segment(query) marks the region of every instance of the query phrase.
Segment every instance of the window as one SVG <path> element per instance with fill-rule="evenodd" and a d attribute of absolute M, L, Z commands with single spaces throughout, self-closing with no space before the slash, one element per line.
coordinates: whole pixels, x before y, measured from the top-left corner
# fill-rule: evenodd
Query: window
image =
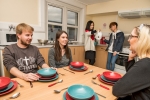
<path fill-rule="evenodd" d="M 52 4 L 48 4 L 48 40 L 52 41 L 56 39 L 55 38 L 57 31 L 62 30 L 66 31 L 68 34 L 68 39 L 71 41 L 77 41 L 77 37 L 79 32 L 79 24 L 78 26 L 79 18 L 79 12 L 80 12 L 79 8 L 75 9 L 72 9 L 71 5 L 70 7 L 68 6 L 60 6 Z"/>
<path fill-rule="evenodd" d="M 62 23 L 62 8 L 60 8 L 52 6 L 48 6 L 48 22 L 61 23 Z"/>
<path fill-rule="evenodd" d="M 78 23 L 78 13 L 71 11 L 67 11 L 67 24 L 70 25 L 74 25 L 75 26 L 76 25 L 77 27 Z"/>
<path fill-rule="evenodd" d="M 77 39 L 78 25 L 78 13 L 68 10 L 67 13 L 67 31 L 69 36 L 69 40 L 72 41 L 76 41 Z"/>
<path fill-rule="evenodd" d="M 58 31 L 62 30 L 62 26 L 54 25 L 48 24 L 48 32 L 49 36 L 48 34 L 48 40 L 53 41 L 55 40 L 55 38 L 57 31 Z"/>

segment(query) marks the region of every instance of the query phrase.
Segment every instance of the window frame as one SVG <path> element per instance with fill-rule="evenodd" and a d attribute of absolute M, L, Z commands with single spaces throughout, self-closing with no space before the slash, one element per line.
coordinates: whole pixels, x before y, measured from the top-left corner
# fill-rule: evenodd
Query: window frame
<path fill-rule="evenodd" d="M 46 12 L 47 16 L 47 18 L 46 23 L 47 21 L 47 25 L 46 28 L 47 26 L 46 32 L 47 30 L 46 39 L 48 39 L 48 24 L 62 26 L 62 30 L 63 30 L 67 31 L 67 27 L 76 28 L 77 28 L 77 33 L 75 33 L 76 37 L 75 39 L 77 40 L 72 42 L 77 42 L 78 40 L 79 35 L 80 31 L 80 22 L 79 24 L 80 20 L 81 16 L 80 18 L 81 8 L 73 6 L 69 4 L 64 3 L 57 1 L 57 4 L 53 2 L 54 3 L 48 2 L 47 3 L 47 8 L 46 6 L 47 10 L 47 14 Z M 49 5 L 52 6 L 60 8 L 62 8 L 63 12 L 62 10 L 62 24 L 60 23 L 48 22 L 48 7 Z M 67 22 L 67 11 L 71 11 L 77 13 L 78 13 L 78 24 L 74 26 L 75 25 L 68 25 Z M 51 40 L 48 41 L 53 42 Z"/>

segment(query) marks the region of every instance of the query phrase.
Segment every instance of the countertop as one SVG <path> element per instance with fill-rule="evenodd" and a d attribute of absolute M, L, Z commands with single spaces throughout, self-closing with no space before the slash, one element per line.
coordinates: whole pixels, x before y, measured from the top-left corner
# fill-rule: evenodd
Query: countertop
<path fill-rule="evenodd" d="M 39 48 L 48 48 L 53 46 L 52 42 L 51 44 L 49 43 L 45 45 L 44 45 L 37 43 L 32 43 L 31 45 L 37 46 Z M 72 43 L 70 44 L 69 42 L 68 46 L 84 46 L 84 44 L 82 43 Z M 4 46 L 0 46 L 0 50 L 5 48 L 6 46 L 5 44 Z M 106 45 L 98 44 L 97 46 L 108 46 Z"/>

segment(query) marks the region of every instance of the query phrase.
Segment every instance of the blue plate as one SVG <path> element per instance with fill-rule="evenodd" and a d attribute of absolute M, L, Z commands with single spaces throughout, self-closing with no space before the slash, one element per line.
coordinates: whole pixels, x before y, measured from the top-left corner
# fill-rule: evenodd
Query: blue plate
<path fill-rule="evenodd" d="M 77 84 L 70 86 L 68 89 L 68 94 L 73 98 L 79 100 L 86 100 L 90 98 L 94 95 L 94 90 L 88 86 L 79 84 Z"/>
<path fill-rule="evenodd" d="M 13 87 L 14 83 L 13 85 L 13 82 L 10 82 L 8 86 L 5 88 L 1 90 L 0 89 L 0 93 L 5 92 Z"/>
<path fill-rule="evenodd" d="M 47 80 L 43 80 L 39 79 L 38 81 L 43 82 L 48 82 L 53 81 L 59 78 L 59 77 L 58 73 L 55 78 Z"/>
<path fill-rule="evenodd" d="M 44 68 L 39 70 L 38 69 L 37 73 L 44 77 L 48 77 L 54 75 L 56 72 L 56 70 L 51 68 Z"/>
<path fill-rule="evenodd" d="M 63 100 L 67 100 L 66 97 L 66 92 L 68 91 L 65 91 L 63 95 Z M 97 94 L 95 92 L 94 96 L 95 94 L 95 100 L 99 100 L 99 98 Z"/>
<path fill-rule="evenodd" d="M 84 66 L 80 68 L 76 68 L 70 65 L 70 68 L 76 70 L 84 70 L 85 67 Z"/>
<path fill-rule="evenodd" d="M 113 83 L 113 84 L 117 83 L 106 79 L 103 75 L 99 76 L 102 77 L 100 78 L 106 82 Z"/>

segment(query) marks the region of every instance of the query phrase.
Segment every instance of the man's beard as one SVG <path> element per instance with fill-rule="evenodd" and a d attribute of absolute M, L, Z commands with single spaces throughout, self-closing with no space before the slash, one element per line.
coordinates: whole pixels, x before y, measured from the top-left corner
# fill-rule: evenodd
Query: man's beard
<path fill-rule="evenodd" d="M 21 40 L 21 44 L 25 46 L 29 46 L 31 44 L 28 44 L 25 42 Z"/>

